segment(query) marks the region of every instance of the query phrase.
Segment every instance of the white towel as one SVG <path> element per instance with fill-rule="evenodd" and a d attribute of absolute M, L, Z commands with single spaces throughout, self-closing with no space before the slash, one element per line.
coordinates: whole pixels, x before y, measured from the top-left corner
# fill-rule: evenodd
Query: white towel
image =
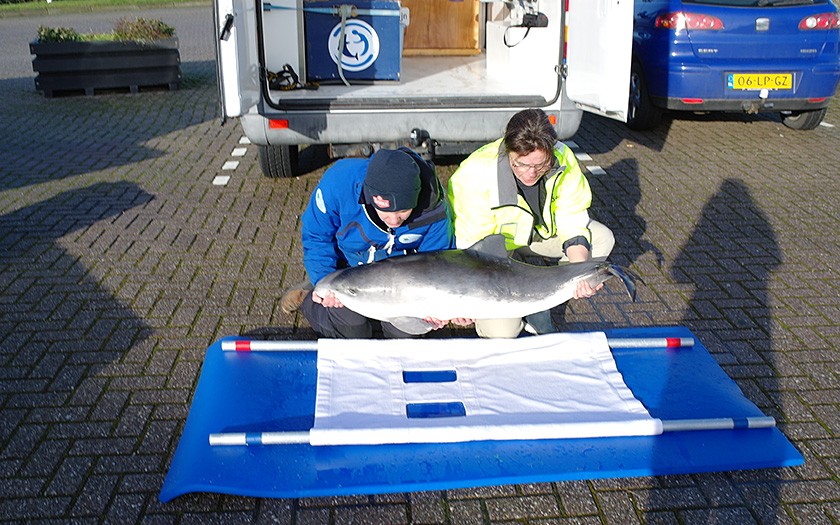
<path fill-rule="evenodd" d="M 314 428 L 310 432 L 311 445 L 455 442 L 485 440 L 539 439 L 661 434 L 661 421 L 653 418 L 627 387 L 617 369 L 604 333 L 595 332 L 575 334 L 553 334 L 515 339 L 318 340 L 318 380 Z M 416 418 L 408 417 L 409 406 L 434 413 L 442 406 L 445 413 L 462 411 L 462 415 Z M 435 372 L 442 382 L 405 382 L 404 373 Z"/>

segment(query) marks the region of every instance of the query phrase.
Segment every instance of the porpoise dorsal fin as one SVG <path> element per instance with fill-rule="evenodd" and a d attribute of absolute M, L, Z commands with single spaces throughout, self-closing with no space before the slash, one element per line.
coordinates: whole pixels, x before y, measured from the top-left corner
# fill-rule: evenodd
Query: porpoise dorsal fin
<path fill-rule="evenodd" d="M 480 259 L 497 261 L 502 260 L 509 261 L 508 253 L 506 247 L 505 236 L 501 234 L 491 234 L 464 250 L 465 253 Z"/>

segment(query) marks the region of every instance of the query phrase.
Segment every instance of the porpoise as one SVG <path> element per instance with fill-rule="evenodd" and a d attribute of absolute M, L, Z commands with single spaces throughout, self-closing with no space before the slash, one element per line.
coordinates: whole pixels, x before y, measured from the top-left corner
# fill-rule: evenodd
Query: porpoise
<path fill-rule="evenodd" d="M 485 319 L 522 317 L 557 306 L 572 298 L 578 282 L 585 279 L 593 288 L 615 276 L 622 280 L 631 299 L 635 300 L 635 280 L 642 280 L 627 269 L 605 261 L 568 262 L 553 266 L 536 266 L 512 259 L 505 248 L 503 235 L 496 234 L 486 237 L 469 248 L 422 253 L 390 258 L 374 263 L 337 270 L 317 282 L 314 292 L 323 298 L 330 290 L 344 306 L 369 318 L 388 322 L 406 333 L 418 335 L 430 331 L 433 327 L 422 318 L 429 317 L 445 320 L 457 318 Z"/>

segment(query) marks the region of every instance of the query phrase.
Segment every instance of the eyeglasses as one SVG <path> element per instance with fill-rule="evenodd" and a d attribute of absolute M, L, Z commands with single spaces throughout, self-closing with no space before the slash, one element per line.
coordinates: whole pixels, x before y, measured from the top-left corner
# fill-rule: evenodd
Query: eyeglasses
<path fill-rule="evenodd" d="M 553 164 L 553 159 L 550 159 L 542 163 L 536 165 L 523 163 L 519 162 L 516 160 L 511 159 L 512 168 L 521 173 L 525 173 L 533 169 L 536 174 L 542 174 L 550 170 Z"/>

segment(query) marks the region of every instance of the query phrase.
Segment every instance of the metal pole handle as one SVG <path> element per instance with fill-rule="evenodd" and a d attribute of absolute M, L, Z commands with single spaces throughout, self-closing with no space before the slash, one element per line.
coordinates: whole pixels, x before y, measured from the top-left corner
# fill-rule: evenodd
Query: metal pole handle
<path fill-rule="evenodd" d="M 240 340 L 238 341 L 222 341 L 221 346 L 223 351 L 256 352 L 312 351 L 317 351 L 317 341 L 264 341 Z M 694 338 L 666 337 L 655 337 L 653 338 L 608 338 L 608 345 L 614 349 L 671 348 L 686 348 L 694 346 Z"/>

